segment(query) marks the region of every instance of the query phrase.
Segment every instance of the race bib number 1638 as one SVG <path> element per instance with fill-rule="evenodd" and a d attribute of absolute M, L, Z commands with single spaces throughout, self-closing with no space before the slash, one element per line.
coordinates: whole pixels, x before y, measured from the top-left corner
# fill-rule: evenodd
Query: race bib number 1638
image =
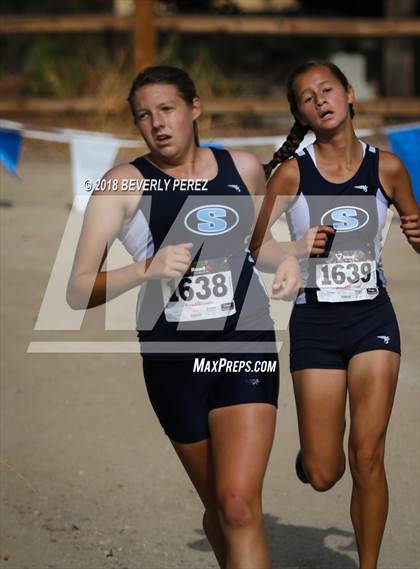
<path fill-rule="evenodd" d="M 184 322 L 211 319 L 229 316 L 236 312 L 233 296 L 233 288 L 231 271 L 225 260 L 213 260 L 199 263 L 194 269 L 192 273 L 179 280 L 169 279 L 162 281 L 162 290 L 165 307 L 165 316 L 167 321 L 178 322 Z"/>

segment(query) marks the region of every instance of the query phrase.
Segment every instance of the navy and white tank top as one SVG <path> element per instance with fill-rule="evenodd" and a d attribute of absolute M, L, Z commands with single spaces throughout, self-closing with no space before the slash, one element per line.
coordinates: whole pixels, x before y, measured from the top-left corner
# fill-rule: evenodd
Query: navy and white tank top
<path fill-rule="evenodd" d="M 269 314 L 269 303 L 265 287 L 248 249 L 248 244 L 255 225 L 254 202 L 228 151 L 211 148 L 217 163 L 218 170 L 216 178 L 189 188 L 186 180 L 175 179 L 159 169 L 144 157 L 140 157 L 132 162 L 146 180 L 155 180 L 147 192 L 145 187 L 137 210 L 119 237 L 135 260 L 146 258 L 166 246 L 192 242 L 191 256 L 192 262 L 188 272 L 180 279 L 154 279 L 146 281 L 141 287 L 137 307 L 137 324 L 140 342 L 189 342 L 194 353 L 194 341 L 236 341 L 251 338 L 256 331 L 270 330 L 274 327 Z"/>
<path fill-rule="evenodd" d="M 319 225 L 329 225 L 336 230 L 333 238 L 329 238 L 325 254 L 300 259 L 304 288 L 303 293 L 298 296 L 296 304 L 323 302 L 346 302 L 371 299 L 377 296 L 380 288 L 385 287 L 386 283 L 381 261 L 382 233 L 387 217 L 387 210 L 391 203 L 379 179 L 379 150 L 361 141 L 363 148 L 363 157 L 360 167 L 350 180 L 342 183 L 333 183 L 325 179 L 318 171 L 313 143 L 295 154 L 300 172 L 300 182 L 297 194 L 286 214 L 288 224 L 292 239 L 297 240 L 303 237 L 309 228 Z"/>

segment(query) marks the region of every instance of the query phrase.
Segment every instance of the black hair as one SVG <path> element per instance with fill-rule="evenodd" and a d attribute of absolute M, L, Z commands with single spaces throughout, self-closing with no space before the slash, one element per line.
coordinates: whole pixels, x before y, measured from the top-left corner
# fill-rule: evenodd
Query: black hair
<path fill-rule="evenodd" d="M 161 84 L 172 85 L 176 87 L 179 95 L 187 104 L 191 106 L 194 100 L 198 96 L 194 82 L 184 70 L 173 66 L 161 65 L 146 68 L 139 73 L 132 83 L 127 100 L 135 121 L 136 119 L 134 104 L 134 96 L 137 90 L 144 86 L 148 85 Z M 196 145 L 199 145 L 198 127 L 194 119 L 194 137 Z"/>
<path fill-rule="evenodd" d="M 294 87 L 295 81 L 298 76 L 315 67 L 327 67 L 343 86 L 347 90 L 350 85 L 346 77 L 339 67 L 332 63 L 328 62 L 321 63 L 313 61 L 309 61 L 298 66 L 287 78 L 286 87 L 287 97 L 291 112 L 295 119 L 295 121 L 283 145 L 274 153 L 271 161 L 264 165 L 267 180 L 277 165 L 291 157 L 299 146 L 305 135 L 310 130 L 309 126 L 300 124 L 298 117 L 298 104 Z M 354 108 L 352 102 L 349 105 L 349 112 L 352 120 L 355 115 Z"/>

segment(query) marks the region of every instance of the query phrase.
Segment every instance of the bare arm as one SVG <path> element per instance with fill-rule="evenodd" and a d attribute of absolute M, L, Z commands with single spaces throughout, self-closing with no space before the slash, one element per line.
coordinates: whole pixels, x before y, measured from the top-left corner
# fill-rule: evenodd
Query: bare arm
<path fill-rule="evenodd" d="M 232 157 L 251 194 L 257 197 L 256 204 L 256 211 L 257 223 L 253 233 L 250 245 L 251 252 L 260 270 L 276 273 L 273 285 L 273 298 L 280 299 L 293 298 L 300 285 L 300 270 L 291 247 L 291 243 L 281 243 L 276 241 L 270 233 L 270 215 L 271 207 L 269 197 L 266 193 L 266 182 L 264 172 L 260 163 L 253 154 L 241 152 L 233 152 Z"/>
<path fill-rule="evenodd" d="M 379 157 L 379 173 L 380 179 L 385 191 L 394 204 L 401 218 L 401 229 L 410 244 L 417 253 L 420 253 L 420 207 L 417 203 L 414 197 L 408 172 L 400 159 L 391 152 L 381 151 Z"/>
<path fill-rule="evenodd" d="M 257 262 L 260 269 L 268 272 L 272 272 L 276 270 L 279 264 L 286 256 L 295 253 L 290 249 L 291 243 L 281 243 L 274 240 L 270 230 L 271 226 L 286 208 L 289 200 L 289 196 L 282 196 L 278 199 L 266 184 L 264 172 L 260 163 L 254 155 L 246 152 L 235 151 L 231 153 L 237 167 L 251 194 L 256 197 L 255 206 L 257 222 L 251 240 L 250 247 L 253 257 Z M 263 243 L 265 244 L 263 253 L 261 249 Z"/>
<path fill-rule="evenodd" d="M 144 274 L 144 268 L 135 263 L 114 271 L 100 271 L 107 257 L 108 250 L 119 233 L 122 227 L 130 206 L 129 200 L 139 199 L 139 196 L 131 196 L 118 192 L 98 192 L 93 193 L 87 207 L 71 273 L 67 289 L 67 300 L 71 307 L 77 309 L 84 309 L 99 305 L 139 284 Z M 138 172 L 132 165 L 121 165 L 111 169 L 104 177 L 105 180 L 131 178 L 138 177 Z"/>
<path fill-rule="evenodd" d="M 70 306 L 75 309 L 91 308 L 102 304 L 139 285 L 147 279 L 158 278 L 162 276 L 177 277 L 183 274 L 190 264 L 189 244 L 182 244 L 163 248 L 151 258 L 109 271 L 101 271 L 109 249 L 120 232 L 124 222 L 130 215 L 140 199 L 139 194 L 131 195 L 120 191 L 112 192 L 95 192 L 89 201 L 84 220 L 67 289 L 67 300 Z M 127 164 L 112 168 L 103 179 L 126 179 L 139 178 L 139 172 L 131 165 Z"/>
<path fill-rule="evenodd" d="M 273 237 L 270 229 L 275 222 L 289 206 L 290 202 L 297 193 L 299 184 L 299 173 L 296 160 L 289 160 L 278 167 L 273 175 L 268 182 L 265 197 L 251 243 L 251 249 L 256 258 L 258 257 L 259 264 L 266 270 L 276 270 L 279 263 L 279 259 L 288 255 L 297 256 L 296 246 L 294 242 L 279 243 Z"/>

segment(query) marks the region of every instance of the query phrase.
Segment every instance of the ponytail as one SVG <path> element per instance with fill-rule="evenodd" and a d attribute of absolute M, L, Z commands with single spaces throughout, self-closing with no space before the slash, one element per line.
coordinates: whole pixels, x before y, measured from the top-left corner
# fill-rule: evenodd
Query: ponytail
<path fill-rule="evenodd" d="M 299 146 L 310 127 L 302 125 L 296 118 L 295 121 L 283 145 L 274 153 L 271 161 L 263 165 L 267 181 L 274 168 L 291 157 Z"/>

